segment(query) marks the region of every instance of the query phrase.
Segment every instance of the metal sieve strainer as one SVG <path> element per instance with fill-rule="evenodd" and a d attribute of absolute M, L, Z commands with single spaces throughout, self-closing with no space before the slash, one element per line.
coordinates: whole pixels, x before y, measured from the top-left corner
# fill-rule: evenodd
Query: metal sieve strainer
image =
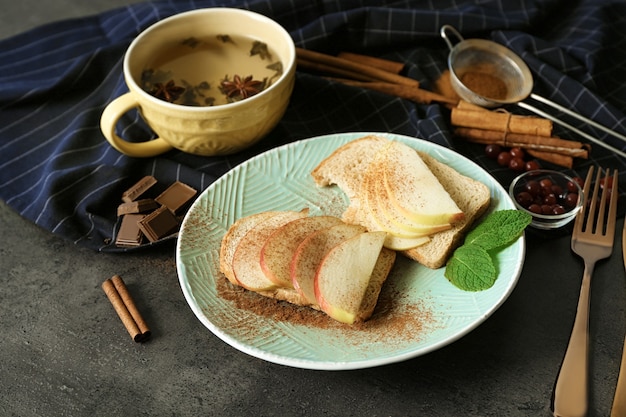
<path fill-rule="evenodd" d="M 443 25 L 440 30 L 440 34 L 447 44 L 450 50 L 448 62 L 452 87 L 462 99 L 483 107 L 494 107 L 510 104 L 514 104 L 565 127 L 583 137 L 626 158 L 626 153 L 537 108 L 522 101 L 530 98 L 549 106 L 622 140 L 626 142 L 626 137 L 600 124 L 532 92 L 533 86 L 533 80 L 531 72 L 525 62 L 517 55 L 509 49 L 495 42 L 481 39 L 471 39 L 465 40 L 455 28 L 449 25 Z M 474 73 L 487 74 L 492 82 L 490 86 L 492 91 L 486 92 L 477 90 L 475 86 L 466 81 Z M 456 46 L 450 38 L 448 32 L 456 37 Z M 501 86 L 495 95 L 494 85 Z"/>

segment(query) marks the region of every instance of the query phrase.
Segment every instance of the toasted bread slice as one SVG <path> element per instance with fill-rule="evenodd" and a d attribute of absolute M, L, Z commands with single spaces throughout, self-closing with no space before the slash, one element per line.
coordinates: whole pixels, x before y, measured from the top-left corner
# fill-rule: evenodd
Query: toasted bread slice
<path fill-rule="evenodd" d="M 432 235 L 430 242 L 401 253 L 429 268 L 436 269 L 444 266 L 447 260 L 462 241 L 467 231 L 475 220 L 481 216 L 489 207 L 491 199 L 489 188 L 480 182 L 463 175 L 424 152 L 418 152 L 422 159 L 446 190 L 464 214 L 464 218 L 454 224 L 452 228 Z M 362 224 L 367 227 L 361 220 L 362 213 L 359 195 L 362 179 L 368 167 L 379 150 L 387 144 L 390 140 L 374 135 L 370 135 L 352 141 L 340 147 L 320 163 L 310 174 L 318 186 L 338 185 L 350 199 L 350 205 L 343 214 L 342 219 L 348 223 Z"/>
<path fill-rule="evenodd" d="M 361 179 L 378 151 L 390 142 L 386 139 L 375 135 L 370 135 L 352 141 L 338 148 L 329 156 L 320 163 L 311 173 L 315 183 L 319 186 L 323 186 L 336 185 L 352 200 L 358 197 L 361 187 Z"/>

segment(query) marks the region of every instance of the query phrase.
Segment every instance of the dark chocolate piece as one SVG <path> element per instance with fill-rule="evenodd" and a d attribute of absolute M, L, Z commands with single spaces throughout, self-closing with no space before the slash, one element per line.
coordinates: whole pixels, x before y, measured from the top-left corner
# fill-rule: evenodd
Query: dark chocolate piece
<path fill-rule="evenodd" d="M 178 219 L 175 216 L 167 207 L 163 206 L 146 216 L 138 222 L 139 229 L 143 232 L 146 237 L 152 242 L 156 241 L 176 231 L 179 225 Z"/>
<path fill-rule="evenodd" d="M 127 214 L 122 219 L 120 227 L 115 242 L 116 246 L 133 247 L 141 245 L 144 240 L 144 236 L 138 224 L 145 216 L 144 214 Z"/>
<path fill-rule="evenodd" d="M 158 196 L 154 200 L 165 206 L 175 214 L 178 215 L 182 213 L 190 202 L 191 200 L 197 193 L 195 189 L 177 180 Z"/>
<path fill-rule="evenodd" d="M 120 216 L 128 214 L 144 213 L 155 209 L 161 206 L 159 203 L 152 199 L 143 199 L 139 200 L 123 203 L 117 207 L 117 215 Z"/>
<path fill-rule="evenodd" d="M 153 176 L 145 176 L 122 194 L 122 201 L 127 202 L 131 202 L 136 200 L 158 182 Z"/>

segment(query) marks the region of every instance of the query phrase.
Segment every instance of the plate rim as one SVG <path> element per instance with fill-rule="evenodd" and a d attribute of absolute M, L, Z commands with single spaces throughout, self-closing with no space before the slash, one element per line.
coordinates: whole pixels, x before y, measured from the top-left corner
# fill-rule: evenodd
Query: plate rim
<path fill-rule="evenodd" d="M 512 276 L 505 290 L 491 307 L 455 334 L 420 348 L 381 358 L 356 359 L 352 361 L 335 361 L 307 359 L 282 355 L 241 342 L 224 331 L 206 316 L 196 301 L 189 283 L 182 273 L 181 246 L 184 242 L 185 228 L 187 221 L 197 204 L 222 182 L 246 165 L 291 147 L 304 146 L 310 142 L 339 137 L 346 142 L 337 143 L 337 147 L 364 136 L 373 135 L 381 136 L 393 140 L 399 140 L 407 144 L 420 143 L 429 148 L 429 153 L 440 161 L 442 154 L 430 151 L 434 150 L 463 159 L 463 163 L 480 171 L 491 180 L 490 189 L 493 198 L 493 188 L 498 188 L 498 196 L 503 198 L 514 208 L 512 200 L 502 185 L 487 171 L 465 156 L 447 147 L 419 138 L 400 134 L 364 131 L 326 134 L 299 140 L 267 150 L 250 158 L 226 172 L 206 188 L 197 198 L 187 212 L 182 222 L 176 245 L 176 266 L 179 283 L 186 301 L 198 320 L 218 338 L 232 347 L 251 356 L 274 363 L 303 369 L 320 370 L 349 370 L 370 368 L 408 360 L 440 349 L 460 339 L 474 330 L 501 307 L 510 296 L 519 281 L 526 254 L 526 240 L 524 232 L 513 245 L 518 245 L 517 261 L 513 267 Z"/>

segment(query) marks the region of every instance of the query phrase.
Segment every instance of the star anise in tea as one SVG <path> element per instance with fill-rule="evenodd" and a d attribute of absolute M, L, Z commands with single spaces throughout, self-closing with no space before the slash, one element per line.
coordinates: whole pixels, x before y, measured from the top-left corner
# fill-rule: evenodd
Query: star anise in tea
<path fill-rule="evenodd" d="M 242 78 L 238 75 L 234 75 L 233 80 L 225 79 L 221 81 L 220 87 L 223 93 L 230 99 L 245 99 L 259 93 L 264 88 L 264 82 L 258 80 L 254 80 L 252 75 Z"/>
<path fill-rule="evenodd" d="M 177 86 L 172 79 L 166 83 L 155 83 L 152 90 L 151 89 L 150 94 L 157 98 L 172 103 L 176 101 L 186 90 L 185 87 Z"/>

